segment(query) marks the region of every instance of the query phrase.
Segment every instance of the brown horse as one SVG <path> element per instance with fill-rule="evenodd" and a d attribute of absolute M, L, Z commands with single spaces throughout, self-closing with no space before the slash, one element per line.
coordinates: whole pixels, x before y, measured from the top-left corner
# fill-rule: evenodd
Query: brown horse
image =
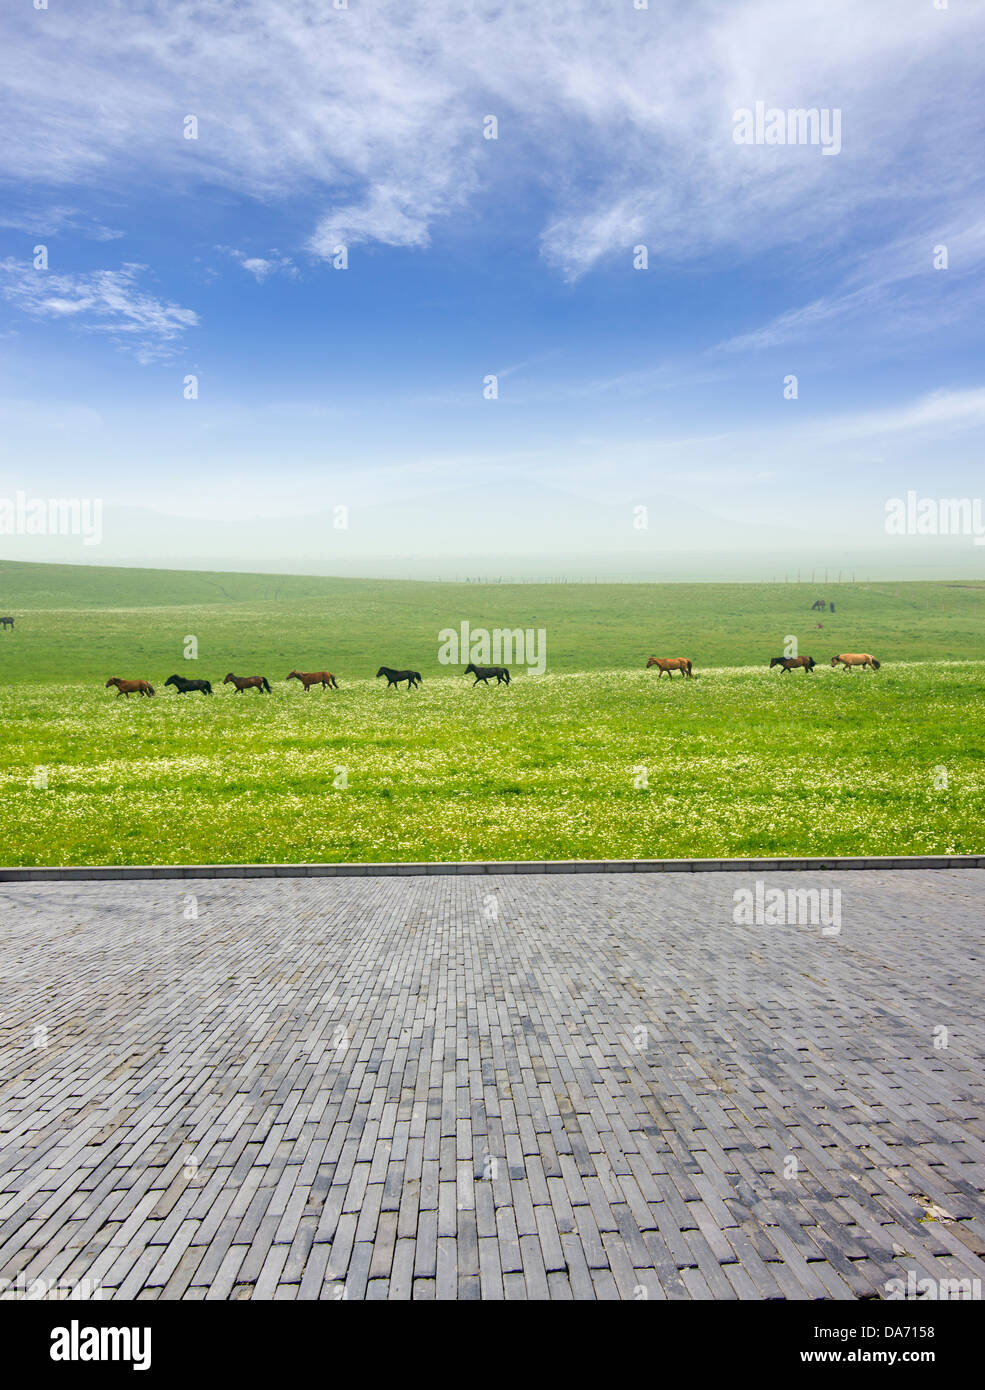
<path fill-rule="evenodd" d="M 229 672 L 222 683 L 234 683 L 236 693 L 241 693 L 248 688 L 255 688 L 261 693 L 265 691 L 270 692 L 271 688 L 265 676 L 238 677 Z"/>
<path fill-rule="evenodd" d="M 850 671 L 855 665 L 864 668 L 868 666 L 873 670 L 879 670 L 880 662 L 868 654 L 850 653 L 852 654 L 839 654 L 832 657 L 830 666 L 835 667 L 841 662 L 844 669 Z"/>
<path fill-rule="evenodd" d="M 647 662 L 647 670 L 654 666 L 658 667 L 658 679 L 665 671 L 672 680 L 672 673 L 678 670 L 682 673 L 682 677 L 692 678 L 692 664 L 690 660 L 682 657 L 674 658 L 658 658 L 652 655 Z"/>
<path fill-rule="evenodd" d="M 106 683 L 105 689 L 115 685 L 118 691 L 117 698 L 124 694 L 128 699 L 131 693 L 139 693 L 147 697 L 155 696 L 155 689 L 147 680 L 124 680 L 120 678 L 111 678 Z"/>
<path fill-rule="evenodd" d="M 338 684 L 333 674 L 327 671 L 308 673 L 303 673 L 293 669 L 285 680 L 296 678 L 302 683 L 304 690 L 307 693 L 312 685 L 321 683 L 323 690 L 327 687 L 338 689 Z"/>
<path fill-rule="evenodd" d="M 770 663 L 770 670 L 779 664 L 785 672 L 795 668 L 803 667 L 808 674 L 812 672 L 816 664 L 810 656 L 799 656 L 797 657 L 772 657 Z"/>

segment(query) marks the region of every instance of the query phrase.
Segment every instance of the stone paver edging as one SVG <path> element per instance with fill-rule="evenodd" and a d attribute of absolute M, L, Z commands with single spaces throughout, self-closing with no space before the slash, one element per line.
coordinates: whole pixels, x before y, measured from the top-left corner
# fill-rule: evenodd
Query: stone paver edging
<path fill-rule="evenodd" d="M 957 855 L 891 856 L 826 856 L 699 859 L 421 862 L 259 864 L 55 866 L 0 866 L 0 882 L 268 877 L 368 877 L 383 876 L 611 873 L 671 873 L 939 869 L 985 869 L 985 855 Z"/>

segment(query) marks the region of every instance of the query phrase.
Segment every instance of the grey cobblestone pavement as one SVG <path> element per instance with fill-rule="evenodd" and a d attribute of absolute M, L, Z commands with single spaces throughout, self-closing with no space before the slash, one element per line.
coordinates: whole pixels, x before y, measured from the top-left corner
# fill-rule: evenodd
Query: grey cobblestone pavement
<path fill-rule="evenodd" d="M 888 1281 L 985 1281 L 985 1075 L 982 1068 L 985 870 L 760 875 L 766 887 L 840 889 L 842 925 L 736 925 L 734 891 L 756 885 L 750 873 L 214 880 L 3 885 L 0 889 L 0 1280 L 89 1282 L 106 1298 L 803 1299 L 885 1297 Z"/>

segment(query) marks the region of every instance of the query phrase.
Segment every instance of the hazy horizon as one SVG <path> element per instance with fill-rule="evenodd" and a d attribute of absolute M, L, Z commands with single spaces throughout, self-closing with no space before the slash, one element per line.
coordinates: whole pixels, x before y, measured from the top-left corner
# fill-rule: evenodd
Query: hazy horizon
<path fill-rule="evenodd" d="M 448 579 L 490 577 L 567 581 L 599 578 L 662 582 L 678 578 L 763 580 L 844 574 L 880 578 L 985 577 L 985 550 L 972 535 L 883 535 L 863 546 L 852 532 L 830 536 L 811 529 L 739 522 L 673 497 L 650 495 L 634 507 L 588 501 L 562 490 L 526 484 L 510 490 L 467 487 L 343 511 L 239 518 L 170 515 L 139 507 L 98 507 L 65 514 L 76 523 L 76 534 L 0 535 L 0 558 L 31 562 L 339 576 Z M 21 511 L 28 515 L 32 499 L 25 498 Z"/>
<path fill-rule="evenodd" d="M 218 563 L 207 555 L 165 560 L 143 555 L 122 556 L 109 561 L 90 554 L 67 559 L 0 555 L 0 563 L 173 571 L 177 573 L 218 573 L 307 578 L 497 584 L 666 583 L 799 583 L 830 587 L 843 584 L 878 582 L 985 582 L 985 574 L 975 573 L 969 564 L 934 558 L 888 561 L 859 551 L 815 563 L 792 551 L 759 560 L 745 553 L 698 554 L 681 552 L 664 563 L 628 567 L 625 556 L 617 553 L 588 556 L 498 556 L 492 555 L 452 556 L 439 560 L 380 557 L 346 565 L 306 564 L 286 556 L 268 563 Z"/>

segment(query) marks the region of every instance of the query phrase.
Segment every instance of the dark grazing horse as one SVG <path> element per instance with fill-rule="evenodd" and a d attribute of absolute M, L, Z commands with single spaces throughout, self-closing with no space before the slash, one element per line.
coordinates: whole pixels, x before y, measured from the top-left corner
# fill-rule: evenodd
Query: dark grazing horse
<path fill-rule="evenodd" d="M 321 683 L 323 690 L 327 687 L 338 689 L 338 684 L 333 674 L 327 671 L 303 673 L 293 669 L 285 680 L 296 678 L 302 683 L 304 690 L 307 693 L 312 685 Z"/>
<path fill-rule="evenodd" d="M 826 605 L 826 601 L 822 599 L 817 599 L 811 606 L 812 611 L 817 610 L 825 611 Z"/>
<path fill-rule="evenodd" d="M 494 676 L 497 680 L 497 685 L 505 682 L 508 686 L 511 680 L 509 670 L 503 666 L 478 666 L 472 662 L 465 667 L 464 674 L 475 674 L 474 686 L 480 682 L 486 683 Z"/>
<path fill-rule="evenodd" d="M 388 683 L 387 690 L 392 687 L 399 688 L 399 681 L 407 680 L 408 689 L 419 686 L 422 680 L 421 673 L 410 670 L 395 670 L 381 665 L 376 674 L 376 678 L 386 676 Z"/>
<path fill-rule="evenodd" d="M 15 622 L 14 618 L 11 616 L 2 616 L 0 619 L 0 626 L 5 630 L 7 627 L 14 628 Z"/>
<path fill-rule="evenodd" d="M 796 668 L 803 667 L 806 673 L 811 673 L 816 665 L 815 661 L 809 656 L 799 656 L 797 657 L 772 657 L 770 663 L 770 669 L 778 665 L 786 671 Z"/>
<path fill-rule="evenodd" d="M 128 699 L 131 693 L 138 693 L 148 697 L 155 695 L 154 687 L 146 680 L 124 680 L 120 678 L 110 678 L 106 683 L 105 689 L 115 685 L 118 691 L 117 698 L 124 694 Z"/>
<path fill-rule="evenodd" d="M 174 686 L 178 694 L 198 691 L 211 696 L 213 692 L 211 684 L 207 679 L 187 679 L 173 673 L 165 682 L 165 686 Z"/>
<path fill-rule="evenodd" d="M 255 688 L 261 693 L 265 691 L 270 692 L 271 688 L 266 676 L 257 676 L 239 677 L 229 672 L 222 683 L 233 683 L 237 694 L 249 688 Z"/>

